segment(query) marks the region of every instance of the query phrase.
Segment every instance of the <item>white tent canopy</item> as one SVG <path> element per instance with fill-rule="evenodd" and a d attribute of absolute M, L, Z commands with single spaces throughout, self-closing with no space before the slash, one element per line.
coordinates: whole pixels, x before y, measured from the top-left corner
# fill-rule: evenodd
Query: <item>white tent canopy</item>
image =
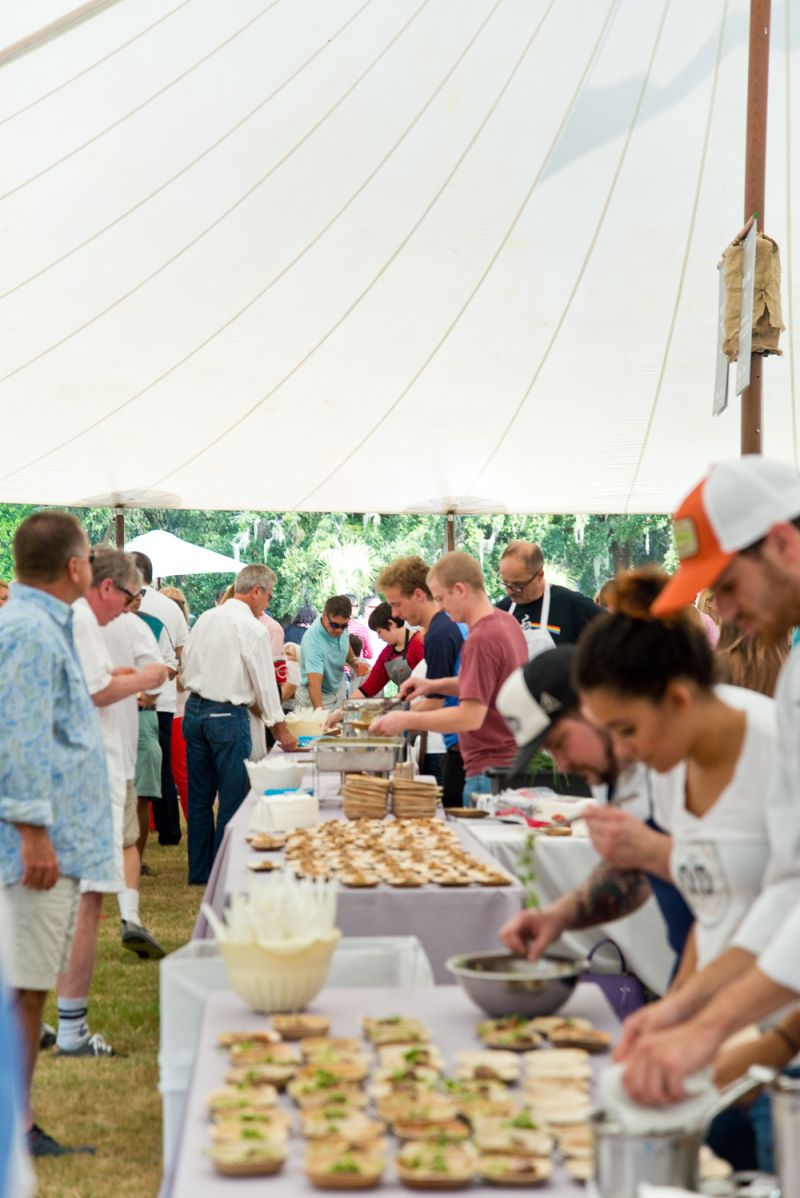
<path fill-rule="evenodd" d="M 153 530 L 134 538 L 124 545 L 127 552 L 142 552 L 151 560 L 154 577 L 184 576 L 198 574 L 237 574 L 245 564 L 219 553 L 193 544 L 163 530 Z"/>
<path fill-rule="evenodd" d="M 324 510 L 652 511 L 669 508 L 713 459 L 738 453 L 738 404 L 712 420 L 718 254 L 741 226 L 748 26 L 745 0 L 202 0 L 119 0 L 0 67 L 0 500 L 72 504 L 111 494 L 123 503 L 165 492 L 183 507 Z M 783 249 L 784 355 L 765 364 L 765 451 L 794 461 L 797 453 L 795 312 L 800 276 L 792 257 L 800 190 L 798 140 L 800 1 L 774 0 L 766 228 Z"/>

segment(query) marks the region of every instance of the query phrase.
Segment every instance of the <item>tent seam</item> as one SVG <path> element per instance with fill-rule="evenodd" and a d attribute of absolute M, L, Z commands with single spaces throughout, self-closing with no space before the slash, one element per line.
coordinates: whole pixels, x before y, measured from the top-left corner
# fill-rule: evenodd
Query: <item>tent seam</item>
<path fill-rule="evenodd" d="M 411 228 L 369 283 L 327 331 L 285 375 L 264 395 L 225 430 L 163 477 L 170 478 L 199 458 L 247 420 L 264 404 L 270 400 L 341 326 L 380 280 L 421 226 L 449 185 L 486 127 L 557 0 L 550 0 L 546 11 L 483 119 L 446 177 Z M 318 487 L 298 502 L 303 503 Z M 499 2 L 490 15 L 499 7 Z"/>
<path fill-rule="evenodd" d="M 175 174 L 167 179 L 151 192 L 90 236 L 0 295 L 2 301 L 56 267 L 106 233 L 160 194 L 218 148 L 275 98 L 282 91 L 297 79 L 306 68 L 326 51 L 333 42 L 372 4 L 373 0 L 367 0 L 290 75 L 275 89 L 217 139 Z M 175 254 L 133 288 L 64 338 L 14 370 L 21 370 L 59 346 L 108 312 L 166 269 L 232 213 L 272 176 L 320 126 L 351 92 L 347 91 L 325 115 L 275 164 L 230 206 Z M 0 380 L 4 381 L 10 374 Z"/>
<path fill-rule="evenodd" d="M 346 466 L 392 414 L 434 359 L 453 331 L 490 273 L 509 240 L 546 168 L 572 111 L 574 104 L 604 38 L 613 12 L 618 5 L 618 0 L 610 0 L 606 16 L 566 113 L 563 118 L 540 164 L 533 181 L 506 231 L 473 289 L 434 347 L 408 383 L 379 419 L 350 452 L 310 491 L 298 501 L 298 506 L 304 504 Z M 540 27 L 554 6 L 552 2 L 533 37 L 538 35 Z M 520 59 L 520 64 L 530 48 L 531 42 Z"/>
<path fill-rule="evenodd" d="M 257 302 L 317 244 L 377 175 L 414 128 L 474 45 L 504 0 L 496 0 L 489 12 L 434 90 L 398 139 L 345 203 L 300 252 L 263 288 L 232 316 L 177 362 L 115 408 L 57 445 L 50 448 L 0 478 L 4 481 L 40 462 L 84 436 L 118 414 L 177 370 L 230 327 Z M 395 44 L 429 2 L 425 0 L 409 20 L 340 99 L 334 107 L 342 103 Z M 317 125 L 315 129 L 334 111 L 333 107 Z M 259 403 L 269 398 L 270 392 Z"/>
<path fill-rule="evenodd" d="M 578 291 L 594 251 L 614 194 L 640 114 L 656 55 L 659 47 L 669 8 L 669 0 L 663 0 L 661 18 L 645 75 L 615 171 L 580 270 L 549 341 L 527 387 L 499 439 L 470 484 L 469 491 L 473 490 L 497 455 L 516 422 L 546 363 Z"/>
<path fill-rule="evenodd" d="M 678 316 L 678 311 L 685 284 L 689 258 L 693 242 L 700 198 L 704 177 L 717 94 L 720 69 L 729 8 L 729 0 L 723 0 L 714 76 L 709 97 L 708 110 L 697 179 L 684 252 L 670 323 L 664 348 L 660 370 L 642 443 L 626 500 L 624 511 L 628 511 L 638 480 L 654 424 L 657 407 L 660 399 Z"/>
<path fill-rule="evenodd" d="M 6 200 L 103 138 L 110 132 L 146 108 L 176 85 L 184 80 L 196 70 L 233 42 L 282 2 L 282 0 L 270 0 L 269 4 L 237 30 L 191 65 L 184 71 L 108 126 L 49 165 L 0 195 L 0 202 Z"/>
<path fill-rule="evenodd" d="M 44 93 L 15 111 L 0 119 L 0 127 L 20 116 L 51 97 L 123 51 L 181 10 L 190 4 L 196 3 L 196 0 L 182 0 L 174 8 L 161 16 L 150 25 L 140 31 L 123 43 L 116 47 L 100 58 L 53 88 L 48 92 Z"/>

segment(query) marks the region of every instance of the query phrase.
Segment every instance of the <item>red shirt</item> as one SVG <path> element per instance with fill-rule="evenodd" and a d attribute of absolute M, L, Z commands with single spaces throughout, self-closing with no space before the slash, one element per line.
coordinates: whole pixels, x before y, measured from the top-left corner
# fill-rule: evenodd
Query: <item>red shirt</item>
<path fill-rule="evenodd" d="M 386 663 L 402 655 L 388 643 L 378 657 L 369 675 L 359 683 L 359 688 L 364 696 L 370 698 L 380 693 L 390 680 L 385 668 Z M 406 661 L 412 670 L 424 657 L 424 644 L 423 637 L 418 633 L 414 633 L 408 644 L 406 654 Z"/>
<path fill-rule="evenodd" d="M 459 701 L 473 700 L 488 708 L 483 724 L 477 731 L 459 733 L 459 743 L 467 778 L 481 773 L 490 767 L 506 767 L 515 759 L 517 746 L 506 722 L 495 706 L 497 694 L 508 676 L 528 661 L 527 645 L 519 623 L 507 613 L 495 609 L 471 626 L 463 647 L 459 677 Z"/>

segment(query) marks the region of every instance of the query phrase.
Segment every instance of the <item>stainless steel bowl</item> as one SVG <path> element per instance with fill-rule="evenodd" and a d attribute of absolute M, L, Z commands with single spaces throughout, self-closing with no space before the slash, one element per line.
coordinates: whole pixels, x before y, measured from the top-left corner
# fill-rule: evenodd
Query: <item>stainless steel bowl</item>
<path fill-rule="evenodd" d="M 492 1017 L 518 1014 L 530 1017 L 554 1013 L 568 1000 L 579 978 L 590 965 L 585 959 L 576 961 L 552 956 L 533 962 L 501 951 L 455 956 L 446 961 L 446 968 L 455 976 L 474 1003 Z"/>

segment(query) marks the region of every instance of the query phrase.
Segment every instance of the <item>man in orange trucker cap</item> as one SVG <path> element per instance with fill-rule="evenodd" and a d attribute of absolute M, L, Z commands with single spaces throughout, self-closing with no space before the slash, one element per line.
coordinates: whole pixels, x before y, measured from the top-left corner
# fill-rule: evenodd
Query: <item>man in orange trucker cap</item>
<path fill-rule="evenodd" d="M 725 1040 L 733 1033 L 797 999 L 800 989 L 800 646 L 792 652 L 782 671 L 777 690 L 780 758 L 774 788 L 766 798 L 771 854 L 761 894 L 741 925 L 730 948 L 675 993 L 633 1015 L 626 1023 L 615 1056 L 625 1062 L 624 1083 L 635 1100 L 652 1106 L 672 1103 L 685 1097 L 683 1079 L 711 1062 Z M 778 637 L 800 622 L 800 473 L 792 466 L 753 455 L 717 465 L 687 497 L 673 517 L 680 567 L 653 605 L 654 614 L 665 615 L 693 601 L 700 588 L 712 587 L 722 620 L 736 622 L 746 632 Z"/>

